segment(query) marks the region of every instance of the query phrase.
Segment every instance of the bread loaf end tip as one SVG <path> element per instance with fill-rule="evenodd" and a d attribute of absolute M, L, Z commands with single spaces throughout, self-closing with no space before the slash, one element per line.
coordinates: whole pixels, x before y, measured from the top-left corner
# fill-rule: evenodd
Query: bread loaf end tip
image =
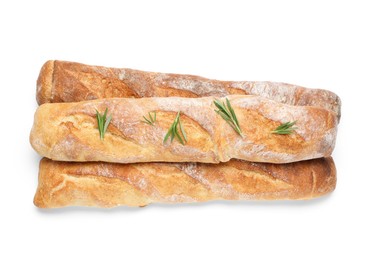
<path fill-rule="evenodd" d="M 50 102 L 52 95 L 52 88 L 53 74 L 55 61 L 54 60 L 50 60 L 46 62 L 45 62 L 40 71 L 37 81 L 37 90 L 36 97 L 38 105 L 44 104 L 45 103 Z"/>

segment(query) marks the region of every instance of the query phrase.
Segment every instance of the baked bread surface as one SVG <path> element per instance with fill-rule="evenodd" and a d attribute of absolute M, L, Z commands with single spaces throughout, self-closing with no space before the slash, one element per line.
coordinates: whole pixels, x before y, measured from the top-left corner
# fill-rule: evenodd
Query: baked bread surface
<path fill-rule="evenodd" d="M 243 133 L 243 137 L 236 133 L 227 122 L 215 112 L 216 108 L 213 103 L 214 97 L 196 98 L 177 98 L 103 99 L 74 103 L 43 104 L 37 109 L 30 139 L 33 148 L 42 156 L 61 161 L 100 161 L 124 163 L 163 161 L 168 162 L 198 162 L 211 163 L 226 162 L 233 158 L 256 162 L 285 163 L 330 156 L 334 148 L 337 128 L 337 116 L 328 110 L 316 107 L 291 106 L 255 96 L 232 95 L 228 97 L 236 114 Z M 187 134 L 187 142 L 184 146 L 175 140 L 163 142 L 164 137 L 179 111 L 181 112 L 181 122 Z M 107 107 L 112 119 L 103 141 L 99 137 L 96 116 L 96 110 L 103 113 Z M 270 133 L 279 125 L 289 121 L 296 121 L 296 131 L 289 135 L 279 135 Z M 150 112 L 155 112 L 157 121 L 153 127 L 140 121 Z"/>
<path fill-rule="evenodd" d="M 42 208 L 55 208 L 69 206 L 81 206 L 112 207 L 125 205 L 130 206 L 143 206 L 153 203 L 181 203 L 202 202 L 214 200 L 298 200 L 315 198 L 326 194 L 334 190 L 336 185 L 336 169 L 331 157 L 280 165 L 263 163 L 255 163 L 236 160 L 218 164 L 186 163 L 147 163 L 125 164 L 90 162 L 83 163 L 65 162 L 57 162 L 45 158 L 40 161 L 39 182 L 34 201 L 36 206 Z"/>
<path fill-rule="evenodd" d="M 150 72 L 123 68 L 112 68 L 100 66 L 94 66 L 73 62 L 50 60 L 43 65 L 37 81 L 37 104 L 63 102 L 76 102 L 101 98 L 130 97 L 140 98 L 145 97 L 169 97 L 173 96 L 186 97 L 193 97 L 214 96 L 219 97 L 236 94 L 261 96 L 285 104 L 301 106 L 315 106 L 330 110 L 340 118 L 341 110 L 341 99 L 332 92 L 321 89 L 311 89 L 285 83 L 262 81 L 224 81 L 209 79 L 192 75 Z"/>

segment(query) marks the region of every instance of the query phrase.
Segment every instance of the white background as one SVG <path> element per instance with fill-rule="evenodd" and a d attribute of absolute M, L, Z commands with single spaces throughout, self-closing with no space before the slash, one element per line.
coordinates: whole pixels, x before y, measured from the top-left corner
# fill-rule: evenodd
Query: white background
<path fill-rule="evenodd" d="M 274 1 L 188 1 L 184 2 L 172 1 L 88 1 L 84 3 L 76 1 L 15 1 L 0 2 L 1 150 L 0 197 L 1 201 L 0 228 L 0 259 L 138 259 L 344 259 L 375 259 L 376 206 L 375 129 L 376 10 L 371 1 Z M 97 65 L 132 68 L 153 71 L 195 74 L 211 78 L 227 80 L 258 80 L 281 81 L 314 88 L 325 88 L 338 94 L 343 102 L 343 113 L 334 154 L 338 172 L 337 189 L 331 195 L 312 201 L 290 202 L 215 202 L 191 205 L 153 205 L 143 208 L 119 208 L 111 210 L 80 208 L 49 210 L 39 210 L 31 203 L 36 189 L 39 157 L 31 148 L 28 139 L 36 107 L 35 84 L 41 65 L 49 59 L 59 59 Z"/>

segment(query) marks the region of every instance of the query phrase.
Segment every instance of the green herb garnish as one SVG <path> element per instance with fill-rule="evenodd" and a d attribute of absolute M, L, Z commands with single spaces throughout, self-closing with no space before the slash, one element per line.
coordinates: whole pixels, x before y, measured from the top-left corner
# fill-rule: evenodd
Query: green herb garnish
<path fill-rule="evenodd" d="M 142 121 L 141 122 L 154 126 L 154 124 L 156 120 L 156 112 L 151 112 L 153 113 L 153 117 L 150 111 L 148 114 L 149 118 L 148 118 L 144 116 L 143 115 L 144 120 Z"/>
<path fill-rule="evenodd" d="M 185 132 L 183 126 L 180 121 L 180 111 L 179 111 L 176 116 L 171 126 L 166 134 L 164 138 L 163 143 L 165 143 L 170 136 L 171 138 L 171 143 L 174 139 L 176 137 L 181 144 L 185 145 L 187 141 L 187 137 Z"/>
<path fill-rule="evenodd" d="M 231 105 L 229 100 L 226 97 L 226 105 L 225 102 L 221 102 L 217 100 L 214 100 L 214 104 L 219 109 L 214 111 L 219 114 L 238 134 L 243 137 L 242 131 L 241 130 L 235 113 Z"/>
<path fill-rule="evenodd" d="M 100 139 L 103 140 L 104 138 L 105 133 L 109 125 L 112 118 L 112 115 L 110 115 L 107 119 L 107 115 L 108 109 L 107 107 L 103 115 L 101 115 L 96 109 L 96 114 L 98 125 L 99 132 L 100 136 Z"/>
<path fill-rule="evenodd" d="M 294 122 L 288 122 L 284 123 L 279 126 L 274 130 L 272 132 L 273 134 L 277 134 L 286 135 L 291 134 L 295 129 L 296 131 L 297 127 L 293 127 L 296 123 L 296 121 L 292 121 Z"/>

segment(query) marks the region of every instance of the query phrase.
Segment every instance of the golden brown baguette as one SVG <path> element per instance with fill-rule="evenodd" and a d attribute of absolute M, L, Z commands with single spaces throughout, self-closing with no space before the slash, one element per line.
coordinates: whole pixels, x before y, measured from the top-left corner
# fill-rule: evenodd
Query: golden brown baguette
<path fill-rule="evenodd" d="M 330 156 L 335 144 L 337 121 L 335 114 L 327 110 L 315 107 L 290 106 L 255 96 L 235 96 L 228 96 L 238 118 L 244 137 L 237 134 L 216 112 L 212 97 L 198 98 L 177 98 L 103 99 L 74 103 L 64 103 L 44 104 L 37 109 L 30 139 L 33 148 L 42 156 L 61 161 L 101 161 L 123 163 L 162 161 L 167 162 L 197 162 L 212 163 L 225 162 L 233 158 L 256 162 L 285 163 L 323 157 Z M 178 111 L 181 111 L 181 121 L 187 134 L 188 141 L 185 146 L 176 141 L 163 143 L 164 137 L 171 125 Z M 96 116 L 96 109 L 102 113 L 107 108 L 113 118 L 103 141 L 99 138 Z M 270 133 L 282 123 L 297 120 L 295 133 L 288 135 L 279 135 Z M 157 120 L 155 126 L 148 125 L 140 121 L 151 111 L 155 111 Z"/>
<path fill-rule="evenodd" d="M 127 69 L 110 68 L 98 66 L 92 66 L 78 63 L 62 61 L 47 61 L 43 66 L 37 81 L 37 98 L 38 104 L 60 102 L 75 102 L 87 100 L 103 98 L 126 97 L 168 97 L 173 96 L 186 97 L 223 96 L 235 94 L 248 94 L 261 96 L 279 102 L 292 105 L 305 106 L 315 106 L 327 109 L 333 111 L 339 118 L 341 102 L 338 96 L 329 91 L 320 89 L 310 89 L 284 83 L 268 82 L 236 81 L 223 81 L 207 79 L 200 76 L 159 73 Z"/>
<path fill-rule="evenodd" d="M 334 190 L 336 185 L 336 169 L 331 157 L 280 165 L 256 163 L 234 160 L 226 163 L 216 164 L 184 163 L 151 163 L 129 164 L 100 163 L 96 162 L 88 163 L 56 162 L 45 158 L 40 161 L 39 183 L 34 200 L 36 206 L 42 208 L 55 208 L 69 206 L 83 206 L 112 207 L 124 205 L 129 206 L 143 206 L 153 203 L 201 202 L 215 200 L 298 200 L 315 198 L 326 194 Z"/>

